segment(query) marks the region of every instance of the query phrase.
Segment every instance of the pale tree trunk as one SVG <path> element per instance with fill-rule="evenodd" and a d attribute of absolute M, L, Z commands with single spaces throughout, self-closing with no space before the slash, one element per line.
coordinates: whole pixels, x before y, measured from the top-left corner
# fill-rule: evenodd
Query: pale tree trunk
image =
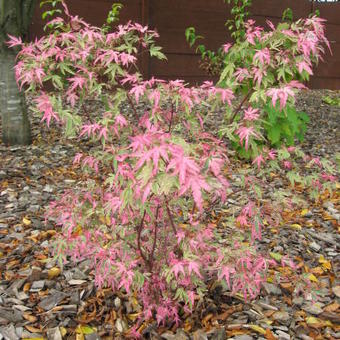
<path fill-rule="evenodd" d="M 5 44 L 5 41 L 8 40 L 8 34 L 26 39 L 29 25 L 31 21 L 34 10 L 36 4 L 36 0 L 0 0 L 0 108 L 2 127 L 2 142 L 8 145 L 26 145 L 31 143 L 31 138 L 30 125 L 27 114 L 27 109 L 25 103 L 24 94 L 20 92 L 16 83 L 14 71 L 15 59 L 15 54 L 19 51 L 9 50 Z"/>
<path fill-rule="evenodd" d="M 0 54 L 0 110 L 2 117 L 2 140 L 5 145 L 27 145 L 31 143 L 31 136 L 30 123 L 28 119 L 26 106 L 23 94 L 19 90 L 18 86 L 15 79 L 14 69 L 15 61 L 15 53 L 12 52 L 5 49 Z"/>

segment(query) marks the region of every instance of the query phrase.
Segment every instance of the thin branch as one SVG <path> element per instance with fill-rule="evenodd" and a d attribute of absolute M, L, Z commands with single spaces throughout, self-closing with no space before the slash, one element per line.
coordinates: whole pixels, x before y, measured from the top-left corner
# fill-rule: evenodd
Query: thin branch
<path fill-rule="evenodd" d="M 170 222 L 172 228 L 175 235 L 177 234 L 177 232 L 173 219 L 169 206 L 167 198 L 165 201 L 166 203 L 166 208 L 167 212 Z"/>
<path fill-rule="evenodd" d="M 133 244 L 125 239 L 122 239 L 122 238 L 117 232 L 116 236 L 118 239 L 126 243 L 132 248 L 137 251 L 138 251 L 138 248 Z"/>
<path fill-rule="evenodd" d="M 144 213 L 140 224 L 137 229 L 137 239 L 138 251 L 140 252 L 141 256 L 145 262 L 146 263 L 148 263 L 148 260 L 143 252 L 142 248 L 141 247 L 141 234 L 143 227 L 144 222 L 146 214 L 146 210 L 144 210 Z"/>
<path fill-rule="evenodd" d="M 168 133 L 172 132 L 171 131 L 173 121 L 174 111 L 174 105 L 172 101 L 171 106 L 171 113 L 169 125 L 168 129 Z"/>
<path fill-rule="evenodd" d="M 229 120 L 229 124 L 233 122 L 236 116 L 239 112 L 241 109 L 243 105 L 249 97 L 252 92 L 252 89 L 250 89 L 239 105 L 234 112 L 232 116 Z"/>
<path fill-rule="evenodd" d="M 137 119 L 138 115 L 137 110 L 132 100 L 130 95 L 127 93 L 127 97 L 132 108 Z"/>
<path fill-rule="evenodd" d="M 193 215 L 196 207 L 196 203 L 194 201 L 191 213 Z"/>
<path fill-rule="evenodd" d="M 156 211 L 155 221 L 154 226 L 154 237 L 152 249 L 150 254 L 149 259 L 150 272 L 152 272 L 154 256 L 154 252 L 155 252 L 157 238 L 158 224 L 157 222 L 159 213 L 160 206 L 158 204 Z"/>

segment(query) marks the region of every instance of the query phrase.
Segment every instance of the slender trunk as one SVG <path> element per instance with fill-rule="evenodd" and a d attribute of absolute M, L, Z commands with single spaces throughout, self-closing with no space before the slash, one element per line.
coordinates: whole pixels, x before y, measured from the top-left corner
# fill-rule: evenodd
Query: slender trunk
<path fill-rule="evenodd" d="M 15 63 L 15 53 L 4 48 L 0 55 L 0 110 L 2 118 L 2 142 L 8 145 L 27 145 L 31 143 L 31 136 L 30 123 L 27 114 L 27 109 L 23 93 L 20 92 L 15 79 L 14 67 Z"/>

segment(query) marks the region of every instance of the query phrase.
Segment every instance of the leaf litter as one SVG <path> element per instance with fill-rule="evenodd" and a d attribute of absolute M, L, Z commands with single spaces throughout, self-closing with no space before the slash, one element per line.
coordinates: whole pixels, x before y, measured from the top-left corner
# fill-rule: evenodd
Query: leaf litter
<path fill-rule="evenodd" d="M 33 119 L 34 144 L 27 147 L 6 147 L 1 144 L 0 198 L 0 339 L 87 339 L 125 339 L 129 330 L 135 323 L 141 311 L 137 296 L 116 295 L 109 289 L 97 290 L 93 282 L 93 275 L 86 261 L 77 264 L 65 263 L 62 269 L 52 258 L 51 249 L 54 237 L 58 231 L 52 221 L 44 223 L 44 208 L 62 192 L 86 180 L 87 174 L 72 166 L 73 156 L 83 148 L 93 147 L 90 143 L 79 145 L 76 140 L 70 142 L 59 138 L 57 130 L 46 131 Z M 340 264 L 339 247 L 340 191 L 319 198 L 316 202 L 308 201 L 308 208 L 284 212 L 284 223 L 279 227 L 264 229 L 262 240 L 258 242 L 258 249 L 267 253 L 278 262 L 287 254 L 294 259 L 297 267 L 295 271 L 286 266 L 279 266 L 272 270 L 261 294 L 255 301 L 247 302 L 240 296 L 233 296 L 212 284 L 204 301 L 200 301 L 193 314 L 183 317 L 184 321 L 180 328 L 172 324 L 159 328 L 155 320 L 144 322 L 139 329 L 145 339 L 236 339 L 240 340 L 263 339 L 340 339 Z M 331 91 L 301 91 L 298 104 L 313 117 L 303 146 L 305 150 L 329 159 L 339 152 L 339 144 L 333 141 L 339 140 L 338 124 L 340 109 L 321 102 L 322 95 Z M 227 236 L 233 233 L 224 221 L 224 214 L 233 209 L 241 197 L 241 192 L 229 199 L 226 206 L 214 208 L 210 213 L 211 221 L 222 227 Z M 273 174 L 273 183 L 268 183 L 268 195 L 285 182 Z M 301 295 L 302 283 L 306 278 L 312 286 L 311 292 L 305 296 Z M 268 210 L 268 217 L 276 218 L 274 212 Z"/>

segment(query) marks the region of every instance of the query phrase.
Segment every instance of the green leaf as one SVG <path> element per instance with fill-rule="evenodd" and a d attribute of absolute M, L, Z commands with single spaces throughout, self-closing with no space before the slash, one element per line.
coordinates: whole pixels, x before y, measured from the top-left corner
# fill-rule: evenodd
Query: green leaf
<path fill-rule="evenodd" d="M 298 173 L 291 171 L 290 170 L 287 174 L 287 177 L 293 187 L 295 183 L 300 183 L 302 182 L 302 178 L 301 177 Z"/>
<path fill-rule="evenodd" d="M 286 109 L 287 117 L 288 121 L 289 121 L 291 126 L 290 127 L 292 131 L 294 134 L 299 131 L 299 127 L 300 123 L 299 118 L 297 112 L 294 107 L 292 107 L 288 106 Z"/>
<path fill-rule="evenodd" d="M 281 133 L 281 129 L 280 125 L 276 124 L 277 125 L 271 125 L 273 126 L 269 127 L 268 133 L 268 137 L 271 143 L 271 144 L 275 145 L 276 144 L 280 141 Z"/>
<path fill-rule="evenodd" d="M 158 46 L 152 45 L 151 46 L 149 50 L 150 56 L 158 58 L 160 60 L 164 60 L 168 59 L 166 57 L 161 51 L 162 48 Z"/>
<path fill-rule="evenodd" d="M 52 78 L 52 82 L 54 87 L 60 90 L 63 88 L 63 84 L 61 80 L 61 77 L 56 75 L 53 75 Z"/>
<path fill-rule="evenodd" d="M 270 251 L 270 255 L 275 261 L 280 262 L 283 256 L 279 253 L 271 252 Z"/>
<path fill-rule="evenodd" d="M 290 152 L 289 154 L 288 150 L 284 149 L 280 149 L 279 151 L 278 149 L 278 159 L 281 160 L 289 159 L 290 157 Z"/>
<path fill-rule="evenodd" d="M 144 275 L 138 271 L 137 270 L 134 274 L 134 280 L 139 287 L 143 287 L 145 279 Z"/>
<path fill-rule="evenodd" d="M 195 33 L 195 29 L 194 27 L 190 27 L 185 30 L 185 35 L 186 39 L 189 43 L 189 44 L 191 48 L 194 44 L 197 38 Z"/>
<path fill-rule="evenodd" d="M 227 63 L 222 72 L 219 79 L 219 82 L 223 81 L 226 78 L 230 78 L 233 73 L 235 68 L 235 64 L 231 62 Z"/>
<path fill-rule="evenodd" d="M 153 168 L 152 164 L 149 161 L 148 163 L 144 165 L 140 171 L 137 176 L 137 179 L 142 180 L 142 184 L 145 185 L 146 185 L 152 176 L 152 172 Z"/>
<path fill-rule="evenodd" d="M 76 73 L 65 63 L 59 63 L 58 65 L 57 63 L 57 67 L 61 70 L 59 71 L 64 75 L 65 75 L 65 71 L 73 75 Z"/>
<path fill-rule="evenodd" d="M 293 21 L 293 12 L 290 8 L 286 8 L 288 9 L 285 9 L 282 16 L 282 20 L 285 21 Z"/>
<path fill-rule="evenodd" d="M 159 175 L 157 181 L 159 185 L 160 193 L 161 194 L 163 194 L 168 195 L 174 187 L 178 188 L 179 184 L 178 179 L 178 177 L 172 176 L 168 174 L 165 174 L 167 173 Z"/>
<path fill-rule="evenodd" d="M 83 325 L 79 327 L 81 331 L 82 334 L 87 335 L 94 333 L 95 330 L 91 327 L 87 325 Z"/>

